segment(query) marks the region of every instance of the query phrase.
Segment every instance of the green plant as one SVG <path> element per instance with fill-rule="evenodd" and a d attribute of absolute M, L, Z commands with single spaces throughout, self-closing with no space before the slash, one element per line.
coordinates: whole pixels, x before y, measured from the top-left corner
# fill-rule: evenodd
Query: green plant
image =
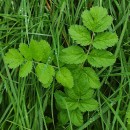
<path fill-rule="evenodd" d="M 81 14 L 84 27 L 81 25 L 72 25 L 69 29 L 69 33 L 71 37 L 78 45 L 74 45 L 67 47 L 69 48 L 64 48 L 60 51 L 58 65 L 55 62 L 55 56 L 51 47 L 47 41 L 42 40 L 38 42 L 32 39 L 29 45 L 22 43 L 20 44 L 18 49 L 10 49 L 5 55 L 5 61 L 10 68 L 16 68 L 20 66 L 19 75 L 21 77 L 25 77 L 34 70 L 38 80 L 42 83 L 43 87 L 47 88 L 51 86 L 54 78 L 64 87 L 64 91 L 58 90 L 55 91 L 56 106 L 59 111 L 58 118 L 61 125 L 65 125 L 69 120 L 71 125 L 79 126 L 83 124 L 83 114 L 87 111 L 92 111 L 98 109 L 98 102 L 94 98 L 94 89 L 97 89 L 101 87 L 101 84 L 98 76 L 95 71 L 92 67 L 98 67 L 96 68 L 112 66 L 115 62 L 116 58 L 111 52 L 106 50 L 108 47 L 112 47 L 117 43 L 118 39 L 116 33 L 111 32 L 107 30 L 110 26 L 112 22 L 112 17 L 108 15 L 108 13 L 106 9 L 102 7 L 96 7 L 91 7 L 90 11 L 86 10 Z"/>
<path fill-rule="evenodd" d="M 126 115 L 128 126 L 130 126 L 130 103 L 128 104 L 128 108 L 126 114 Z"/>
<path fill-rule="evenodd" d="M 59 121 L 62 125 L 66 124 L 67 121 L 71 120 L 72 124 L 76 125 L 74 126 L 79 126 L 83 124 L 83 113 L 87 111 L 92 111 L 97 109 L 98 107 L 98 103 L 94 98 L 93 100 L 94 89 L 96 89 L 100 88 L 101 84 L 100 83 L 99 78 L 96 73 L 92 67 L 96 67 L 98 68 L 103 67 L 107 67 L 112 65 L 115 63 L 116 57 L 110 52 L 106 50 L 108 47 L 112 47 L 113 46 L 117 43 L 118 39 L 116 33 L 111 32 L 107 31 L 108 27 L 111 25 L 112 21 L 112 17 L 108 15 L 107 11 L 104 7 L 91 7 L 90 11 L 86 10 L 81 14 L 84 26 L 80 25 L 74 25 L 70 26 L 69 31 L 69 33 L 72 39 L 78 44 L 85 47 L 83 51 L 83 48 L 76 45 L 71 46 L 62 50 L 59 57 L 60 61 L 66 64 L 74 64 L 78 65 L 76 66 L 71 67 L 69 66 L 73 76 L 74 82 L 74 87 L 71 89 L 65 89 L 65 93 L 64 94 L 60 91 L 55 92 L 55 97 L 57 102 L 58 108 L 61 108 L 59 114 Z M 70 117 L 68 116 L 64 109 L 69 110 L 69 113 Z M 91 66 L 89 67 L 84 67 L 86 66 Z"/>

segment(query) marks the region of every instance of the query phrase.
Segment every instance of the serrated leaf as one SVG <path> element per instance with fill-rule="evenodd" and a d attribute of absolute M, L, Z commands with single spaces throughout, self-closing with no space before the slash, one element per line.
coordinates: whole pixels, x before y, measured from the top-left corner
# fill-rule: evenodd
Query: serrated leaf
<path fill-rule="evenodd" d="M 70 97 L 72 99 L 79 99 L 79 95 L 76 94 L 73 88 L 75 87 L 75 86 L 71 89 L 66 89 L 68 88 L 64 89 L 67 96 L 68 97 Z"/>
<path fill-rule="evenodd" d="M 65 98 L 67 105 L 68 109 L 70 110 L 74 110 L 78 108 L 78 104 L 79 105 L 77 100 L 76 99 L 72 99 L 68 97 L 66 98 Z"/>
<path fill-rule="evenodd" d="M 8 64 L 9 68 L 15 68 L 22 64 L 24 61 L 24 59 L 17 49 L 8 49 L 10 50 L 6 53 L 4 59 L 5 57 L 5 62 Z"/>
<path fill-rule="evenodd" d="M 83 68 L 78 68 L 72 71 L 73 76 L 74 80 L 75 87 L 74 88 L 75 93 L 83 94 L 83 95 L 87 92 L 89 88 L 98 88 L 102 85 L 101 84 L 99 80 L 99 78 L 93 69 L 89 67 L 85 67 Z"/>
<path fill-rule="evenodd" d="M 30 47 L 32 54 L 34 60 L 39 61 L 43 61 L 45 64 L 47 61 L 47 59 L 48 61 L 50 57 L 49 57 L 51 54 L 51 48 L 49 44 L 47 44 L 49 43 L 44 40 L 40 40 L 42 41 L 38 42 L 34 40 L 33 39 L 30 43 L 29 47 Z"/>
<path fill-rule="evenodd" d="M 115 58 L 115 57 L 111 52 L 104 50 L 93 49 L 90 53 L 87 58 L 89 63 L 93 66 L 96 67 L 106 67 L 110 66 L 114 64 L 116 59 Z"/>
<path fill-rule="evenodd" d="M 88 83 L 86 84 L 92 88 L 98 88 L 102 85 L 101 84 L 97 75 L 93 69 L 89 67 L 84 67 L 83 70 L 85 74 L 86 79 Z"/>
<path fill-rule="evenodd" d="M 56 91 L 54 95 L 55 97 L 58 109 L 60 108 L 61 109 L 75 110 L 78 106 L 78 101 L 74 99 L 72 99 L 68 97 L 66 97 L 65 93 L 64 93 L 61 91 Z"/>
<path fill-rule="evenodd" d="M 58 117 L 59 122 L 63 125 L 64 125 L 69 121 L 68 114 L 66 110 L 63 110 L 59 112 Z"/>
<path fill-rule="evenodd" d="M 85 10 L 82 14 L 82 16 L 81 14 L 83 20 L 83 24 L 90 30 L 94 32 L 102 32 L 106 30 L 111 24 L 113 19 L 111 18 L 113 17 L 109 16 L 105 8 L 96 6 L 97 7 L 93 7 L 89 10 L 91 11 Z"/>
<path fill-rule="evenodd" d="M 83 112 L 96 110 L 98 107 L 98 102 L 94 99 L 90 99 L 88 100 L 81 100 L 79 101 L 79 105 L 78 106 L 79 110 Z"/>
<path fill-rule="evenodd" d="M 82 100 L 86 100 L 92 98 L 92 97 L 94 93 L 94 89 L 89 89 L 86 93 L 86 94 L 81 95 L 80 98 Z"/>
<path fill-rule="evenodd" d="M 32 61 L 27 61 L 26 63 L 21 66 L 20 67 L 19 76 L 21 77 L 25 77 L 31 72 L 32 68 Z"/>
<path fill-rule="evenodd" d="M 65 67 L 64 67 L 60 68 L 60 69 L 56 74 L 56 80 L 60 83 L 65 87 L 70 88 L 72 88 L 74 84 L 73 82 L 73 78 L 71 73 L 70 70 Z"/>
<path fill-rule="evenodd" d="M 65 92 L 68 98 L 69 97 L 71 99 L 79 100 L 80 99 L 84 100 L 88 99 L 92 97 L 94 93 L 94 90 L 92 89 L 88 89 L 86 92 L 82 93 L 81 92 L 77 93 L 78 91 L 79 90 L 75 90 L 78 88 L 74 86 L 72 89 L 65 89 Z M 81 88 L 79 87 L 79 89 L 83 89 Z"/>
<path fill-rule="evenodd" d="M 74 91 L 74 93 L 80 97 L 82 95 L 86 94 L 86 93 L 90 88 L 91 87 L 87 85 L 88 83 L 86 79 L 86 75 L 82 69 L 80 68 L 78 68 L 74 70 L 73 69 L 72 73 L 74 80 L 74 87 L 72 88 Z"/>
<path fill-rule="evenodd" d="M 118 41 L 118 37 L 117 37 L 116 33 L 106 32 L 102 33 L 97 34 L 97 35 L 94 40 L 93 42 L 93 46 L 97 49 L 106 49 L 106 48 L 114 46 L 117 42 Z"/>
<path fill-rule="evenodd" d="M 73 111 L 70 111 L 70 115 L 71 121 L 75 126 L 81 126 L 83 123 L 83 114 L 77 109 Z"/>
<path fill-rule="evenodd" d="M 69 33 L 72 39 L 76 41 L 76 43 L 82 45 L 80 46 L 85 46 L 90 44 L 91 42 L 91 37 L 90 32 L 87 30 L 88 29 L 83 26 L 79 25 L 72 25 L 71 27 L 70 25 Z"/>
<path fill-rule="evenodd" d="M 43 84 L 44 89 L 45 88 L 48 88 L 51 84 L 53 80 L 53 75 L 52 78 L 51 76 L 48 82 L 49 83 Z"/>
<path fill-rule="evenodd" d="M 43 86 L 47 88 L 48 87 L 50 87 L 47 85 L 50 85 L 53 79 L 54 74 L 55 76 L 55 71 L 53 67 L 50 65 L 45 64 L 41 63 L 39 63 L 36 67 L 35 72 L 36 70 L 36 74 L 38 78 L 38 79 L 43 85 Z"/>
<path fill-rule="evenodd" d="M 66 104 L 67 104 L 65 99 L 66 95 L 61 91 L 56 91 L 54 94 L 55 99 L 57 104 L 57 108 L 60 109 L 66 109 Z"/>
<path fill-rule="evenodd" d="M 90 13 L 92 17 L 96 19 L 98 21 L 104 18 L 108 13 L 106 8 L 95 6 L 96 7 L 92 7 L 90 10 Z"/>
<path fill-rule="evenodd" d="M 39 44 L 40 43 L 34 40 L 31 40 L 29 47 L 32 53 L 32 55 L 33 59 L 37 61 L 41 61 L 43 56 L 43 51 L 42 48 L 41 50 L 42 46 L 43 45 Z"/>
<path fill-rule="evenodd" d="M 86 54 L 85 54 L 83 49 L 80 47 L 76 46 L 73 46 L 66 48 L 61 51 L 59 59 L 60 61 L 65 63 L 68 64 L 79 64 L 85 62 L 86 58 L 87 58 Z"/>
<path fill-rule="evenodd" d="M 85 91 L 87 92 L 83 94 L 81 93 L 75 93 L 74 97 L 73 95 L 69 95 L 72 93 L 70 92 L 69 94 L 69 91 L 72 91 L 75 87 L 71 89 L 67 91 L 66 91 L 68 95 L 67 94 L 67 98 L 65 98 L 67 105 L 69 110 L 74 110 L 79 108 L 80 111 L 84 112 L 88 111 L 92 111 L 96 109 L 97 109 L 98 105 L 97 101 L 93 99 L 92 99 L 94 92 L 94 90 L 92 89 L 87 90 L 89 91 Z M 75 97 L 76 94 L 76 99 Z M 75 92 L 74 90 L 73 92 Z"/>
<path fill-rule="evenodd" d="M 52 58 L 52 53 L 51 48 L 48 42 L 44 40 L 41 40 L 40 43 L 44 46 L 41 48 L 43 51 L 43 53 L 42 62 L 46 63 L 48 61 L 49 62 L 52 60 L 53 56 Z M 50 60 L 50 61 L 49 61 L 49 60 Z"/>
<path fill-rule="evenodd" d="M 32 53 L 28 45 L 23 43 L 22 42 L 19 46 L 19 50 L 22 55 L 28 60 L 32 60 Z"/>

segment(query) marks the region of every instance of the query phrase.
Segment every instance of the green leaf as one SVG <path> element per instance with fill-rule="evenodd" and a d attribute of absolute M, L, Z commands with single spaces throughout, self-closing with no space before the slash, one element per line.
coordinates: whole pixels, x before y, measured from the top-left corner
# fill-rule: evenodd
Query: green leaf
<path fill-rule="evenodd" d="M 85 67 L 83 68 L 78 68 L 73 71 L 72 70 L 72 74 L 74 79 L 74 85 L 75 85 L 74 89 L 75 93 L 79 94 L 83 94 L 87 92 L 89 88 L 98 88 L 102 85 L 101 84 L 99 80 L 99 78 L 93 69 L 89 67 Z"/>
<path fill-rule="evenodd" d="M 72 92 L 75 92 L 75 87 L 71 89 L 66 91 L 68 95 L 66 96 L 69 98 L 65 98 L 67 105 L 69 110 L 74 110 L 78 108 L 79 108 L 79 110 L 83 112 L 96 110 L 98 106 L 98 104 L 96 100 L 92 99 L 94 92 L 94 90 L 93 89 L 89 89 L 88 92 L 87 90 L 85 94 L 85 91 L 83 95 L 83 93 L 75 93 L 74 97 L 72 94 L 71 96 L 71 94 L 70 90 L 71 92 L 74 88 L 74 91 Z M 75 97 L 76 94 L 76 99 Z"/>
<path fill-rule="evenodd" d="M 65 63 L 68 64 L 79 64 L 85 62 L 86 58 L 87 58 L 86 54 L 85 54 L 83 49 L 80 47 L 76 46 L 73 46 L 66 48 L 61 51 L 59 59 L 60 61 Z"/>
<path fill-rule="evenodd" d="M 74 110 L 78 107 L 78 103 L 77 100 L 69 98 L 70 97 L 66 97 L 65 93 L 64 93 L 61 91 L 56 91 L 54 95 L 54 96 L 56 100 L 58 110 L 59 109 L 63 109 Z"/>
<path fill-rule="evenodd" d="M 116 59 L 115 57 L 111 52 L 104 50 L 93 49 L 90 53 L 87 58 L 89 63 L 93 66 L 96 67 L 106 67 L 110 66 L 114 64 Z"/>
<path fill-rule="evenodd" d="M 32 55 L 33 59 L 37 61 L 41 61 L 43 56 L 43 54 L 42 45 L 38 42 L 34 40 L 31 40 L 30 45 L 29 46 L 32 53 Z"/>
<path fill-rule="evenodd" d="M 73 69 L 72 73 L 74 80 L 74 87 L 72 88 L 74 91 L 74 93 L 80 97 L 82 95 L 86 94 L 86 93 L 90 88 L 91 87 L 87 85 L 88 83 L 88 81 L 86 79 L 86 75 L 82 69 L 80 68 L 78 68 L 74 70 Z"/>
<path fill-rule="evenodd" d="M 93 19 L 94 17 L 94 20 L 100 21 L 102 19 L 107 15 L 108 15 L 107 9 L 102 7 L 94 6 L 96 7 L 92 7 L 90 10 L 90 13 L 92 17 Z"/>
<path fill-rule="evenodd" d="M 79 25 L 72 25 L 71 27 L 70 25 L 69 33 L 72 39 L 76 41 L 76 43 L 81 45 L 84 46 L 89 45 L 91 42 L 91 37 L 90 32 L 87 30 L 88 29 L 83 26 Z"/>
<path fill-rule="evenodd" d="M 70 115 L 71 121 L 75 126 L 81 126 L 83 123 L 83 116 L 81 112 L 79 111 L 81 110 L 75 109 L 77 110 L 70 111 Z"/>
<path fill-rule="evenodd" d="M 5 57 L 5 62 L 8 64 L 9 68 L 15 68 L 22 64 L 24 61 L 24 59 L 17 49 L 8 49 L 10 50 L 6 53 L 4 59 Z"/>
<path fill-rule="evenodd" d="M 49 43 L 44 40 L 40 40 L 42 41 L 38 42 L 34 40 L 33 39 L 30 43 L 29 47 L 30 47 L 32 53 L 33 59 L 37 61 L 41 61 L 45 63 L 49 60 L 50 60 L 51 56 L 50 58 L 51 54 L 51 48 L 49 44 L 47 44 Z"/>
<path fill-rule="evenodd" d="M 97 75 L 93 69 L 89 67 L 84 67 L 83 70 L 84 71 L 87 82 L 87 85 L 91 87 L 92 88 L 98 88 L 102 85 L 101 84 Z"/>
<path fill-rule="evenodd" d="M 79 105 L 78 106 L 79 110 L 83 112 L 96 110 L 98 107 L 98 102 L 94 99 L 90 99 L 88 100 L 81 100 L 79 101 Z"/>
<path fill-rule="evenodd" d="M 68 109 L 70 110 L 74 110 L 78 108 L 78 101 L 76 99 L 72 99 L 68 97 L 66 98 L 65 98 L 67 105 Z"/>
<path fill-rule="evenodd" d="M 32 55 L 33 51 L 32 53 L 31 51 L 27 44 L 21 43 L 19 46 L 19 50 L 22 55 L 28 60 L 32 60 Z"/>
<path fill-rule="evenodd" d="M 65 67 L 64 67 L 60 68 L 60 69 L 56 74 L 56 80 L 60 83 L 65 87 L 70 88 L 72 88 L 74 84 L 73 82 L 73 78 L 71 73 L 70 70 Z"/>
<path fill-rule="evenodd" d="M 45 64 L 41 63 L 39 63 L 36 67 L 35 72 L 36 70 L 36 74 L 38 78 L 38 79 L 43 85 L 43 86 L 47 88 L 48 87 L 49 87 L 53 79 L 54 74 L 55 76 L 55 71 L 53 67 L 50 65 Z"/>
<path fill-rule="evenodd" d="M 67 96 L 68 97 L 70 97 L 72 99 L 79 99 L 79 95 L 76 94 L 73 88 L 75 87 L 75 86 L 71 89 L 66 89 L 68 88 L 64 89 Z"/>
<path fill-rule="evenodd" d="M 67 104 L 65 99 L 66 95 L 61 91 L 59 91 L 57 90 L 54 94 L 55 99 L 57 104 L 57 109 L 66 109 L 66 106 Z"/>
<path fill-rule="evenodd" d="M 86 93 L 80 96 L 81 101 L 82 100 L 86 100 L 92 98 L 94 93 L 94 89 L 89 89 Z"/>
<path fill-rule="evenodd" d="M 19 76 L 21 77 L 25 77 L 31 72 L 32 68 L 32 61 L 27 61 L 24 65 L 20 66 Z"/>
<path fill-rule="evenodd" d="M 58 119 L 60 123 L 60 124 L 64 125 L 69 121 L 68 114 L 66 110 L 61 110 L 63 111 L 60 111 L 58 115 Z"/>
<path fill-rule="evenodd" d="M 43 84 L 44 89 L 45 88 L 48 88 L 51 84 L 53 80 L 53 76 L 51 76 L 48 82 L 49 83 Z"/>
<path fill-rule="evenodd" d="M 113 19 L 112 18 L 112 17 L 108 15 L 107 10 L 105 8 L 96 6 L 97 7 L 93 7 L 89 10 L 91 11 L 85 10 L 82 14 L 82 16 L 81 14 L 83 20 L 83 24 L 90 30 L 94 32 L 102 32 L 106 30 L 111 24 Z"/>
<path fill-rule="evenodd" d="M 51 61 L 53 57 L 52 58 L 52 53 L 51 48 L 48 42 L 44 40 L 42 40 L 39 42 L 43 45 L 41 49 L 43 50 L 43 53 L 42 62 L 46 63 L 47 61 L 50 62 L 51 62 Z"/>
<path fill-rule="evenodd" d="M 105 49 L 109 47 L 111 47 L 115 45 L 116 42 L 117 44 L 118 38 L 116 34 L 117 33 L 105 32 L 103 33 L 101 33 L 97 34 L 97 35 L 94 40 L 93 42 L 93 46 L 97 49 Z"/>
<path fill-rule="evenodd" d="M 78 87 L 76 87 L 74 86 L 72 89 L 65 89 L 65 92 L 68 98 L 69 97 L 70 99 L 79 100 L 79 99 L 85 100 L 91 98 L 93 96 L 94 93 L 94 90 L 93 89 L 89 89 L 83 93 L 81 91 L 79 93 L 77 93 L 79 90 L 76 90 Z M 80 87 L 79 87 L 80 88 Z M 82 89 L 82 88 L 81 89 Z"/>

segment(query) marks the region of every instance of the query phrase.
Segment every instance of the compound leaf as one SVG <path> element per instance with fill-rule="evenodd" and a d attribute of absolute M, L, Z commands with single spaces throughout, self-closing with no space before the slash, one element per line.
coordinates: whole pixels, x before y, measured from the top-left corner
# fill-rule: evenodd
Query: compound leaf
<path fill-rule="evenodd" d="M 54 74 L 55 76 L 55 71 L 53 67 L 50 65 L 45 64 L 41 63 L 39 63 L 36 67 L 35 72 L 36 70 L 36 74 L 39 80 L 43 85 L 43 86 L 47 88 L 48 87 L 49 87 L 53 79 Z"/>
<path fill-rule="evenodd" d="M 72 88 L 74 84 L 73 82 L 73 78 L 71 73 L 70 70 L 65 67 L 64 67 L 60 68 L 60 69 L 56 74 L 56 80 L 60 83 L 65 87 L 70 88 Z"/>
<path fill-rule="evenodd" d="M 81 100 L 79 101 L 79 105 L 78 106 L 79 110 L 83 112 L 96 110 L 98 107 L 98 102 L 94 99 L 90 99 L 88 100 Z"/>
<path fill-rule="evenodd" d="M 118 38 L 116 34 L 117 33 L 105 32 L 103 33 L 101 33 L 97 34 L 97 35 L 94 40 L 93 42 L 93 46 L 97 49 L 105 49 L 109 47 L 111 47 L 115 45 L 116 42 L 117 44 Z"/>
<path fill-rule="evenodd" d="M 114 64 L 116 59 L 115 58 L 115 57 L 111 52 L 104 50 L 93 49 L 90 53 L 87 58 L 89 63 L 93 66 L 96 67 L 106 67 L 110 66 Z"/>
<path fill-rule="evenodd" d="M 63 62 L 67 64 L 77 64 L 85 62 L 86 58 L 87 58 L 86 54 L 85 54 L 83 49 L 80 47 L 76 46 L 72 46 L 67 48 L 66 48 L 61 51 L 60 56 L 59 58 L 61 62 Z"/>
<path fill-rule="evenodd" d="M 31 51 L 27 44 L 21 43 L 19 46 L 19 50 L 22 55 L 28 60 L 32 60 L 32 55 L 33 51 L 32 53 Z"/>
<path fill-rule="evenodd" d="M 112 18 L 112 17 L 108 15 L 107 10 L 105 8 L 96 6 L 97 7 L 93 7 L 89 10 L 91 11 L 85 10 L 82 14 L 82 16 L 81 14 L 83 20 L 83 24 L 90 30 L 94 32 L 102 32 L 108 28 L 111 24 L 113 19 Z"/>
<path fill-rule="evenodd" d="M 20 66 L 19 76 L 21 77 L 25 77 L 31 72 L 32 68 L 32 61 L 27 61 L 26 63 Z"/>
<path fill-rule="evenodd" d="M 83 123 L 83 115 L 80 110 L 76 109 L 77 110 L 70 111 L 70 118 L 72 123 L 76 126 L 81 126 Z"/>
<path fill-rule="evenodd" d="M 69 33 L 72 39 L 76 41 L 76 43 L 81 45 L 84 46 L 89 45 L 91 42 L 91 37 L 90 32 L 87 30 L 88 29 L 83 26 L 79 25 L 72 25 L 71 27 L 70 25 Z"/>
<path fill-rule="evenodd" d="M 24 61 L 24 59 L 17 49 L 8 49 L 10 50 L 6 53 L 4 59 L 5 57 L 5 62 L 8 64 L 9 68 L 15 68 L 22 64 Z"/>

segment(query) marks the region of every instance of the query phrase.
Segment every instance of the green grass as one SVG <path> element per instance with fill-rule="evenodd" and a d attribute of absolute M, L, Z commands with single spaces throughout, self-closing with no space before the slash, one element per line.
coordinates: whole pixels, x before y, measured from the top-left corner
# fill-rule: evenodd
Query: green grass
<path fill-rule="evenodd" d="M 98 100 L 99 104 L 99 110 L 84 114 L 84 123 L 80 128 L 75 127 L 70 129 L 79 130 L 130 130 L 130 126 L 127 124 L 126 113 L 128 106 L 130 98 L 130 29 L 130 4 L 129 0 L 78 0 L 47 0 L 40 0 L 42 1 L 34 0 L 21 0 L 17 1 L 13 0 L 0 0 L 0 71 L 0 130 L 5 130 L 67 130 L 67 126 L 64 128 L 58 128 L 57 115 L 53 93 L 58 88 L 57 84 L 53 81 L 52 88 L 44 89 L 38 81 L 34 73 L 29 74 L 28 78 L 18 78 L 18 69 L 12 70 L 8 68 L 4 61 L 3 57 L 6 52 L 12 47 L 17 48 L 20 43 L 29 43 L 31 39 L 39 40 L 42 39 L 47 40 L 51 45 L 55 52 L 56 57 L 58 62 L 58 57 L 60 49 L 60 45 L 68 46 L 73 44 L 72 40 L 68 34 L 68 29 L 73 23 L 82 24 L 80 18 L 82 10 L 83 11 L 90 8 L 92 6 L 102 6 L 108 9 L 109 13 L 114 19 L 113 24 L 110 29 L 117 32 L 119 40 L 116 46 L 110 50 L 114 53 L 117 58 L 117 60 L 114 66 L 97 70 L 100 77 L 102 83 L 102 87 L 98 90 L 97 90 L 95 95 Z M 53 120 L 50 124 L 46 117 L 49 117 Z"/>

